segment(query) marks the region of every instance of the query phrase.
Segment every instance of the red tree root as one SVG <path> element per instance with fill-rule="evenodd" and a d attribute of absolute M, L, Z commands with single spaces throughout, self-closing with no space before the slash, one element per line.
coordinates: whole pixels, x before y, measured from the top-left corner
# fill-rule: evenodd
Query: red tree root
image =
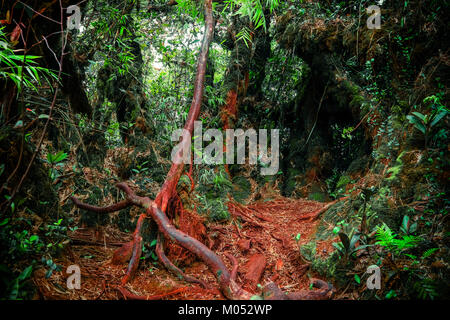
<path fill-rule="evenodd" d="M 146 214 L 141 214 L 138 219 L 136 229 L 133 236 L 133 243 L 132 248 L 131 257 L 125 277 L 122 280 L 122 285 L 125 285 L 128 280 L 132 277 L 137 269 L 139 261 L 142 251 L 142 242 L 141 231 L 142 225 Z"/>
<path fill-rule="evenodd" d="M 225 253 L 225 256 L 231 261 L 232 265 L 232 270 L 230 274 L 230 279 L 234 281 L 236 280 L 236 278 L 238 267 L 238 262 L 236 258 L 230 254 L 229 253 Z"/>
<path fill-rule="evenodd" d="M 216 277 L 219 283 L 221 290 L 227 298 L 234 299 L 249 299 L 251 294 L 243 290 L 230 277 L 230 273 L 221 258 L 213 252 L 206 246 L 196 239 L 175 228 L 164 213 L 157 206 L 155 202 L 146 197 L 137 196 L 126 183 L 119 183 L 115 186 L 125 192 L 128 201 L 134 205 L 144 208 L 147 215 L 153 218 L 157 225 L 160 232 L 167 238 L 176 242 L 184 248 L 198 256 L 201 260 L 205 262 Z M 133 271 L 137 268 L 138 262 L 138 254 L 140 254 L 140 249 L 142 245 L 140 235 L 140 229 L 144 215 L 141 215 L 134 236 L 133 250 L 132 255 L 126 276 L 122 281 L 122 284 L 129 280 Z"/>
<path fill-rule="evenodd" d="M 263 273 L 266 266 L 266 258 L 261 254 L 258 253 L 253 255 L 249 258 L 249 260 L 244 267 L 245 271 L 246 269 L 245 276 L 245 280 L 251 287 L 255 287 L 259 283 Z"/>
<path fill-rule="evenodd" d="M 157 206 L 155 202 L 146 197 L 137 196 L 125 183 L 119 183 L 115 186 L 125 192 L 128 201 L 134 205 L 144 208 L 147 215 L 153 218 L 157 225 L 159 230 L 163 233 L 165 237 L 176 242 L 186 249 L 192 252 L 205 262 L 216 277 L 222 292 L 228 299 L 250 299 L 252 294 L 242 289 L 231 276 L 237 272 L 235 270 L 237 263 L 231 259 L 235 266 L 232 273 L 229 272 L 221 258 L 213 252 L 206 246 L 196 239 L 175 228 L 164 213 Z M 134 258 L 139 256 L 140 252 L 142 238 L 138 238 L 143 219 L 146 215 L 141 215 L 134 236 L 134 242 L 138 242 L 139 245 L 133 244 L 132 256 L 128 270 L 135 271 L 133 265 L 137 265 L 138 259 Z M 322 298 L 327 299 L 326 294 L 332 289 L 321 289 L 325 286 L 318 280 L 315 285 L 320 287 L 321 291 L 315 293 L 315 299 Z M 292 299 L 296 298 L 307 299 L 312 297 L 314 291 L 307 291 L 307 293 L 302 292 L 296 295 L 290 294 Z M 281 298 L 285 299 L 284 295 L 276 295 L 274 299 Z M 271 288 L 277 292 L 274 288 L 275 284 L 271 284 Z"/>
<path fill-rule="evenodd" d="M 186 281 L 187 282 L 192 283 L 196 283 L 206 289 L 209 289 L 209 286 L 203 281 L 191 276 L 187 275 L 180 269 L 171 262 L 164 253 L 162 236 L 159 233 L 156 247 L 155 251 L 159 259 L 168 270 L 174 273 L 177 277 Z"/>
<path fill-rule="evenodd" d="M 281 289 L 273 282 L 266 284 L 263 289 L 263 296 L 265 300 L 325 300 L 330 299 L 330 296 L 333 292 L 333 287 L 325 281 L 318 279 L 313 279 L 313 286 L 320 290 L 304 290 L 287 294 L 281 291 Z"/>
<path fill-rule="evenodd" d="M 160 300 L 166 297 L 187 291 L 189 288 L 187 287 L 179 288 L 170 292 L 158 295 L 143 296 L 139 296 L 132 293 L 123 287 L 117 287 L 117 289 L 123 296 L 126 301 L 127 299 L 134 300 Z"/>
<path fill-rule="evenodd" d="M 117 203 L 110 206 L 102 207 L 95 206 L 88 204 L 82 202 L 75 197 L 73 196 L 70 198 L 75 205 L 79 208 L 89 211 L 97 213 L 110 213 L 121 210 L 128 207 L 132 205 L 127 199 Z"/>

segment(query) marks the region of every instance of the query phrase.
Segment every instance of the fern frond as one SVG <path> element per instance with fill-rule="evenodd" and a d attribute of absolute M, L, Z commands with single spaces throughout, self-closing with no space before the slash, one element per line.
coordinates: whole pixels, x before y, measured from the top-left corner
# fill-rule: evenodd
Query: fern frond
<path fill-rule="evenodd" d="M 426 250 L 422 255 L 422 259 L 425 259 L 431 256 L 432 254 L 438 250 L 440 249 L 438 248 L 433 248 Z"/>

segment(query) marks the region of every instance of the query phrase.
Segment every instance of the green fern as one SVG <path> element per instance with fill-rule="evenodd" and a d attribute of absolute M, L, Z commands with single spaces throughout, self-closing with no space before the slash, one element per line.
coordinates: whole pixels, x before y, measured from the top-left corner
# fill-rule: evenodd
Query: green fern
<path fill-rule="evenodd" d="M 377 228 L 376 237 L 377 241 L 376 244 L 387 247 L 391 250 L 394 246 L 394 242 L 396 235 L 386 224 L 383 224 L 383 226 Z"/>
<path fill-rule="evenodd" d="M 386 247 L 390 250 L 396 253 L 399 253 L 406 249 L 415 247 L 419 244 L 422 239 L 418 236 L 408 235 L 404 235 L 402 238 L 398 239 L 396 234 L 384 223 L 383 226 L 377 228 L 376 237 L 377 241 L 376 244 Z"/>
<path fill-rule="evenodd" d="M 264 13 L 264 8 L 267 8 L 268 8 L 271 14 L 280 4 L 280 0 L 266 0 L 263 7 L 262 1 L 258 0 L 226 0 L 224 2 L 225 6 L 222 12 L 223 13 L 228 10 L 234 14 L 234 15 L 238 15 L 243 18 L 245 17 L 249 19 L 251 23 L 254 30 L 263 27 L 264 31 L 267 31 L 267 24 L 266 19 Z M 253 32 L 248 27 L 244 27 L 237 35 L 237 39 L 244 41 L 247 47 L 252 41 L 251 33 Z M 235 8 L 239 8 L 235 12 L 234 11 Z"/>
<path fill-rule="evenodd" d="M 425 259 L 431 256 L 432 254 L 438 250 L 440 249 L 438 248 L 433 248 L 426 250 L 422 255 L 422 259 Z"/>

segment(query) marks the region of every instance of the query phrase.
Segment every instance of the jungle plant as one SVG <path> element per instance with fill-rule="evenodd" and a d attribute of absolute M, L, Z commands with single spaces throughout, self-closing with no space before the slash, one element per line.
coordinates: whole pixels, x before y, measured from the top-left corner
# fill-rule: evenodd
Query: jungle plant
<path fill-rule="evenodd" d="M 428 145 L 430 137 L 435 127 L 448 113 L 446 107 L 441 104 L 439 97 L 433 95 L 429 96 L 422 101 L 425 103 L 430 103 L 434 108 L 431 113 L 427 114 L 423 114 L 419 112 L 412 112 L 412 114 L 407 116 L 408 121 L 418 130 L 424 135 L 425 143 L 424 147 L 426 153 L 428 150 Z"/>
<path fill-rule="evenodd" d="M 27 290 L 23 290 L 28 280 L 32 273 L 33 266 L 31 265 L 27 267 L 16 277 L 15 277 L 6 266 L 2 264 L 0 267 L 0 274 L 2 274 L 1 279 L 4 283 L 3 284 L 6 292 L 0 292 L 1 296 L 0 300 L 6 299 L 11 300 L 21 300 L 27 296 Z"/>
<path fill-rule="evenodd" d="M 57 271 L 61 271 L 62 267 L 60 265 L 56 265 L 52 259 L 46 259 L 44 256 L 43 258 L 42 256 L 41 261 L 47 269 L 48 268 L 45 274 L 46 279 L 47 278 L 50 278 L 53 272 L 54 271 L 59 272 Z"/>
<path fill-rule="evenodd" d="M 433 300 L 437 297 L 438 297 L 438 294 L 436 290 L 436 286 L 435 282 L 431 279 L 427 278 L 421 280 L 414 283 L 413 287 L 416 292 L 419 299 L 426 300 L 428 299 Z"/>
<path fill-rule="evenodd" d="M 198 211 L 208 214 L 209 219 L 213 221 L 221 221 L 226 220 L 230 217 L 226 203 L 228 193 L 231 191 L 232 183 L 226 178 L 224 170 L 220 170 L 216 173 L 213 169 L 206 169 L 201 172 L 199 179 L 200 181 L 197 198 L 201 205 Z"/>
<path fill-rule="evenodd" d="M 341 242 L 337 243 L 333 243 L 333 245 L 344 259 L 344 261 L 348 261 L 349 258 L 353 256 L 356 252 L 362 249 L 372 246 L 367 244 L 363 245 L 357 246 L 357 244 L 360 239 L 361 234 L 355 234 L 349 237 L 348 235 L 342 232 L 339 232 L 338 235 L 341 241 Z"/>
<path fill-rule="evenodd" d="M 49 177 L 54 181 L 57 177 L 57 172 L 56 167 L 63 167 L 62 161 L 64 161 L 68 156 L 68 154 L 62 151 L 60 151 L 55 154 L 50 153 L 47 153 L 47 161 L 50 165 L 51 166 L 49 170 Z"/>
<path fill-rule="evenodd" d="M 14 50 L 9 47 L 4 30 L 4 27 L 0 27 L 0 78 L 9 79 L 13 81 L 17 87 L 19 92 L 25 87 L 36 91 L 38 90 L 35 84 L 40 85 L 42 84 L 41 75 L 47 82 L 51 79 L 57 79 L 56 74 L 47 68 L 39 67 L 36 60 L 40 58 L 39 56 L 25 55 L 17 55 Z"/>
<path fill-rule="evenodd" d="M 143 173 L 149 170 L 149 168 L 144 166 L 150 161 L 146 161 L 141 164 L 137 164 L 136 167 L 136 168 L 131 169 L 134 173 L 138 174 Z"/>
<path fill-rule="evenodd" d="M 47 225 L 43 230 L 45 231 L 45 236 L 52 240 L 47 243 L 46 248 L 49 250 L 55 251 L 57 252 L 65 246 L 70 241 L 67 236 L 67 227 L 62 225 L 63 219 L 58 219 L 57 221 Z M 72 231 L 76 230 L 71 228 Z"/>
<path fill-rule="evenodd" d="M 400 231 L 406 234 L 406 235 L 414 233 L 417 229 L 417 223 L 411 223 L 410 220 L 409 216 L 405 215 L 403 218 L 402 223 L 400 229 Z"/>
<path fill-rule="evenodd" d="M 402 238 L 396 238 L 399 236 L 393 232 L 384 222 L 383 225 L 377 227 L 376 238 L 377 241 L 376 244 L 386 247 L 387 249 L 396 254 L 401 254 L 404 250 L 416 247 L 420 243 L 422 239 L 418 236 L 408 235 L 403 235 Z"/>
<path fill-rule="evenodd" d="M 253 30 L 263 27 L 264 31 L 268 30 L 267 29 L 267 24 L 266 19 L 264 15 L 264 9 L 268 8 L 271 14 L 279 5 L 281 1 L 277 0 L 266 0 L 263 6 L 262 0 L 224 0 L 225 7 L 222 12 L 223 14 L 227 9 L 233 12 L 236 7 L 238 7 L 237 11 L 232 14 L 248 18 L 251 22 L 253 26 Z M 253 31 L 249 27 L 245 27 L 236 35 L 236 39 L 244 41 L 247 46 L 252 42 L 252 37 Z"/>

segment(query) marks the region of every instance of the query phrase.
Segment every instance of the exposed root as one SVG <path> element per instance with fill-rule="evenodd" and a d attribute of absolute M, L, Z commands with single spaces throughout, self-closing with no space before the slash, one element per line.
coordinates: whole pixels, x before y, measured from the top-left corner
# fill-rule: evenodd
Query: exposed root
<path fill-rule="evenodd" d="M 209 289 L 208 285 L 203 281 L 191 276 L 187 275 L 180 269 L 171 262 L 164 253 L 163 243 L 163 239 L 161 235 L 162 234 L 158 234 L 158 238 L 155 251 L 159 259 L 168 270 L 174 273 L 177 277 L 186 281 L 187 282 L 192 283 L 196 283 L 206 289 Z"/>
<path fill-rule="evenodd" d="M 235 282 L 237 273 L 238 267 L 238 262 L 236 258 L 230 254 L 229 253 L 225 253 L 225 255 L 232 263 L 232 270 L 230 274 L 230 279 Z"/>
<path fill-rule="evenodd" d="M 330 299 L 330 295 L 333 293 L 333 287 L 324 281 L 317 279 L 313 279 L 312 285 L 320 290 L 302 290 L 302 291 L 285 294 L 281 290 L 273 281 L 265 285 L 263 289 L 263 296 L 265 300 L 325 300 Z"/>
<path fill-rule="evenodd" d="M 75 197 L 73 196 L 70 198 L 75 205 L 79 208 L 89 211 L 97 213 L 110 213 L 118 211 L 126 208 L 132 205 L 128 200 L 124 200 L 110 206 L 102 207 L 95 206 L 88 204 L 82 202 Z"/>
<path fill-rule="evenodd" d="M 179 288 L 170 292 L 158 295 L 143 296 L 139 296 L 132 293 L 123 287 L 117 287 L 117 289 L 123 296 L 125 300 L 160 300 L 167 297 L 187 291 L 189 288 L 187 287 Z"/>

